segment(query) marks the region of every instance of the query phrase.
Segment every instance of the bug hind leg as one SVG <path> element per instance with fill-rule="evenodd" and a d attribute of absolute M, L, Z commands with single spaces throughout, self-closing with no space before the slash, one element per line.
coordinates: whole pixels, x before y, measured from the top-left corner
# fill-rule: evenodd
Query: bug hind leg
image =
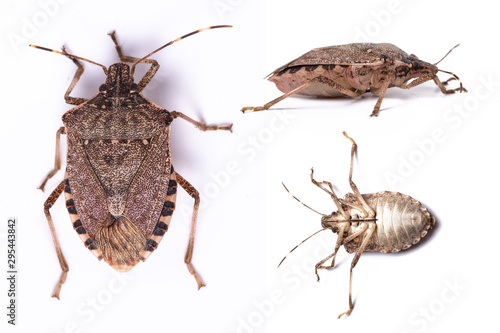
<path fill-rule="evenodd" d="M 200 200 L 199 192 L 186 180 L 180 175 L 177 172 L 176 175 L 177 183 L 194 199 L 194 203 L 189 241 L 184 260 L 187 266 L 188 270 L 194 277 L 198 285 L 198 289 L 204 287 L 205 285 L 191 263 L 192 259 L 194 246 L 196 226 L 198 212 L 199 208 Z"/>
<path fill-rule="evenodd" d="M 345 315 L 349 315 L 352 311 L 354 307 L 352 299 L 352 285 L 353 269 L 356 265 L 361 255 L 371 239 L 373 234 L 376 229 L 376 222 L 367 222 L 366 234 L 351 263 L 350 271 L 349 290 L 349 309 L 338 316 L 340 318 Z"/>
<path fill-rule="evenodd" d="M 53 241 L 55 248 L 62 272 L 57 286 L 52 296 L 59 299 L 59 294 L 63 284 L 65 283 L 69 269 L 68 265 L 64 256 L 62 252 L 61 248 L 54 225 L 51 215 L 49 211 L 64 190 L 65 186 L 64 179 L 54 190 L 47 199 L 44 204 L 44 212 L 49 225 Z"/>
<path fill-rule="evenodd" d="M 287 92 L 281 96 L 269 102 L 262 106 L 258 107 L 244 107 L 240 110 L 244 113 L 248 111 L 248 112 L 252 112 L 267 110 L 274 105 L 286 98 L 294 94 L 295 94 L 313 84 L 324 84 L 331 87 L 342 94 L 346 96 L 353 97 L 358 97 L 363 93 L 360 91 L 355 91 L 351 90 L 328 78 L 323 76 L 318 76 L 295 88 Z"/>
<path fill-rule="evenodd" d="M 357 145 L 354 140 L 347 135 L 346 132 L 343 132 L 344 136 L 351 141 L 352 144 L 351 155 L 350 167 L 349 180 L 350 185 L 356 197 L 362 205 L 361 210 L 365 217 L 372 218 L 376 215 L 374 211 L 367 203 L 362 196 L 359 190 L 355 184 L 352 179 L 353 169 L 353 164 L 355 153 L 356 153 Z"/>

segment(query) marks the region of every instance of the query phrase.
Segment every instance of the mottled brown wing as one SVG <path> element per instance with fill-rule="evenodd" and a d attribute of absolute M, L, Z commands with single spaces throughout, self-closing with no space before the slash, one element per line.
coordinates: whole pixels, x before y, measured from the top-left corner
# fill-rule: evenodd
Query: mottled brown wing
<path fill-rule="evenodd" d="M 140 253 L 147 247 L 148 238 L 153 232 L 161 213 L 168 188 L 170 172 L 169 142 L 169 133 L 166 129 L 172 119 L 166 110 L 148 101 L 138 94 L 126 99 L 109 99 L 101 94 L 86 102 L 67 112 L 63 117 L 68 136 L 68 182 L 72 197 L 67 206 L 75 228 L 87 246 L 99 259 L 103 259 L 114 268 L 120 271 L 127 271 L 143 258 Z"/>
<path fill-rule="evenodd" d="M 164 201 L 168 188 L 171 167 L 169 140 L 170 130 L 169 126 L 166 131 L 162 131 L 158 133 L 151 139 L 150 148 L 128 189 L 124 213 L 143 233 L 146 236 L 151 234 L 160 216 Z"/>
<path fill-rule="evenodd" d="M 107 205 L 107 197 L 100 181 L 91 166 L 89 162 L 84 148 L 84 144 L 77 134 L 68 130 L 67 136 L 68 146 L 67 171 L 75 206 L 82 223 L 92 239 L 95 234 L 101 227 L 107 216 L 109 211 Z"/>
<path fill-rule="evenodd" d="M 278 73 L 287 68 L 296 66 L 313 65 L 345 65 L 366 64 L 375 65 L 383 63 L 386 58 L 395 59 L 403 61 L 409 56 L 395 45 L 387 43 L 354 43 L 342 45 L 317 48 L 312 50 L 283 66 L 275 70 L 272 74 Z"/>

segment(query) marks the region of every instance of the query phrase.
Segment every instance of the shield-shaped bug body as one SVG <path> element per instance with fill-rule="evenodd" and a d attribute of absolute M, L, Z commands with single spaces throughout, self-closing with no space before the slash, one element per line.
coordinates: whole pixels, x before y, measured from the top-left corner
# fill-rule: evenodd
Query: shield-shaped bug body
<path fill-rule="evenodd" d="M 320 213 L 304 204 L 307 207 L 322 215 L 321 223 L 324 228 L 304 240 L 305 241 L 320 231 L 329 229 L 338 235 L 334 252 L 315 265 L 315 272 L 319 281 L 318 269 L 326 269 L 334 267 L 336 255 L 342 244 L 348 253 L 355 253 L 350 269 L 349 309 L 340 315 L 348 314 L 353 310 L 352 293 L 352 272 L 362 253 L 366 251 L 371 251 L 385 253 L 392 253 L 407 249 L 419 242 L 435 224 L 435 219 L 421 203 L 409 196 L 396 192 L 386 191 L 369 194 L 361 194 L 352 180 L 353 162 L 356 149 L 356 143 L 344 131 L 344 135 L 352 142 L 349 182 L 354 193 L 348 193 L 342 198 L 338 198 L 331 183 L 326 181 L 317 182 L 311 169 L 311 182 L 329 194 L 337 207 L 337 211 L 329 215 Z M 324 265 L 329 259 L 333 259 L 330 265 Z M 294 196 L 295 200 L 301 201 Z"/>
<path fill-rule="evenodd" d="M 43 190 L 46 183 L 61 167 L 59 142 L 61 134 L 67 134 L 67 166 L 64 179 L 56 188 L 45 202 L 44 211 L 49 224 L 61 268 L 62 274 L 53 296 L 58 298 L 69 269 L 59 243 L 49 210 L 63 191 L 68 211 L 74 228 L 86 247 L 100 260 L 104 260 L 117 271 L 128 271 L 140 261 L 144 261 L 157 247 L 168 228 L 174 210 L 178 184 L 195 200 L 194 204 L 189 241 L 184 260 L 190 273 L 194 276 L 199 288 L 205 286 L 191 263 L 198 209 L 200 200 L 198 191 L 173 168 L 170 153 L 170 125 L 175 118 L 182 118 L 202 130 L 231 130 L 232 126 L 208 126 L 176 111 L 168 111 L 143 97 L 141 92 L 151 80 L 160 66 L 157 62 L 149 58 L 152 54 L 181 39 L 203 30 L 229 26 L 212 26 L 188 34 L 168 43 L 140 59 L 123 55 L 114 33 L 110 34 L 122 62 L 106 67 L 86 59 L 69 54 L 63 48 L 62 52 L 34 46 L 46 50 L 62 54 L 71 59 L 79 67 L 65 95 L 66 103 L 78 105 L 62 115 L 64 126 L 57 131 L 55 167 L 47 176 L 39 188 Z M 84 71 L 79 59 L 100 65 L 106 74 L 106 82 L 100 86 L 99 91 L 92 99 L 70 97 L 71 92 Z M 134 83 L 133 74 L 137 63 L 148 63 L 152 65 L 139 83 Z M 131 67 L 124 62 L 134 63 Z"/>
<path fill-rule="evenodd" d="M 289 63 L 277 69 L 269 75 L 268 80 L 275 83 L 278 89 L 285 94 L 260 107 L 244 107 L 241 111 L 260 111 L 268 109 L 280 101 L 294 94 L 321 97 L 339 97 L 343 96 L 356 97 L 368 92 L 379 96 L 371 116 L 377 116 L 383 99 L 388 88 L 397 87 L 404 89 L 409 89 L 432 79 L 437 85 L 443 94 L 466 91 L 458 77 L 452 73 L 438 69 L 437 65 L 441 60 L 434 64 L 420 60 L 414 55 L 409 55 L 394 45 L 387 43 L 354 43 L 314 49 Z M 445 86 L 449 81 L 457 79 L 460 83 L 460 87 L 455 89 L 447 90 Z M 438 70 L 454 76 L 447 81 L 441 82 L 437 76 Z"/>

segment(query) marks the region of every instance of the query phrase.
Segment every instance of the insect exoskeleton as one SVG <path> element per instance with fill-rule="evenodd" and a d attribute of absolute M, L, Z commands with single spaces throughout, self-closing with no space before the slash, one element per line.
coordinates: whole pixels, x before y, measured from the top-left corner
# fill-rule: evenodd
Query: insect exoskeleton
<path fill-rule="evenodd" d="M 397 87 L 404 89 L 409 89 L 432 79 L 437 85 L 443 94 L 468 91 L 463 87 L 459 78 L 453 73 L 438 69 L 437 64 L 447 56 L 451 50 L 439 61 L 433 64 L 420 60 L 414 55 L 409 55 L 395 45 L 387 43 L 354 43 L 342 45 L 316 48 L 274 71 L 268 76 L 268 80 L 275 83 L 277 88 L 285 94 L 259 107 L 243 107 L 242 112 L 266 110 L 282 100 L 294 94 L 318 97 L 357 97 L 368 92 L 380 96 L 370 116 L 378 116 L 382 101 L 388 88 Z M 461 85 L 457 88 L 448 90 L 445 86 L 450 80 L 458 80 Z M 437 75 L 439 71 L 452 75 L 447 81 L 441 82 Z"/>
<path fill-rule="evenodd" d="M 362 194 L 362 198 L 374 213 L 373 221 L 363 218 L 364 213 L 358 209 L 364 204 L 352 193 L 347 193 L 341 201 L 343 210 L 350 216 L 346 220 L 342 214 L 327 215 L 322 217 L 322 228 L 328 228 L 337 233 L 344 228 L 343 237 L 347 238 L 358 233 L 365 228 L 365 223 L 375 223 L 375 231 L 362 251 L 372 251 L 385 253 L 398 252 L 409 248 L 423 238 L 434 223 L 434 219 L 425 207 L 418 201 L 407 195 L 398 192 L 384 191 L 370 194 Z M 356 252 L 362 244 L 363 237 L 354 237 L 351 241 L 342 243 L 348 253 Z"/>
<path fill-rule="evenodd" d="M 184 262 L 200 288 L 205 285 L 191 263 L 193 254 L 197 216 L 200 203 L 200 193 L 174 169 L 170 152 L 170 127 L 175 118 L 184 119 L 202 131 L 232 130 L 232 125 L 210 125 L 197 121 L 178 111 L 170 111 L 149 101 L 141 93 L 153 78 L 159 67 L 158 61 L 149 58 L 152 54 L 182 39 L 204 30 L 230 26 L 212 26 L 189 33 L 170 42 L 141 58 L 127 56 L 122 53 L 114 32 L 110 34 L 121 62 L 107 67 L 87 59 L 70 54 L 63 48 L 62 52 L 38 46 L 34 47 L 64 55 L 73 61 L 78 68 L 65 96 L 66 102 L 77 106 L 65 113 L 62 118 L 64 125 L 57 131 L 55 165 L 38 188 L 43 190 L 47 181 L 56 174 L 61 167 L 60 150 L 60 135 L 67 134 L 67 165 L 64 179 L 49 196 L 44 205 L 44 210 L 51 232 L 62 273 L 53 295 L 57 299 L 68 274 L 69 268 L 60 246 L 50 212 L 51 208 L 59 196 L 64 192 L 66 200 L 66 206 L 74 229 L 84 244 L 99 260 L 103 260 L 118 271 L 128 271 L 141 261 L 145 261 L 156 249 L 168 229 L 175 207 L 177 188 L 182 187 L 194 200 L 189 239 Z M 107 79 L 94 97 L 88 99 L 69 96 L 85 70 L 80 60 L 102 66 Z M 138 83 L 134 83 L 134 69 L 138 63 L 148 63 L 150 67 Z"/>
<path fill-rule="evenodd" d="M 335 266 L 335 257 L 342 244 L 348 253 L 355 253 L 350 270 L 349 305 L 348 310 L 341 314 L 339 318 L 350 313 L 353 309 L 352 294 L 352 272 L 362 253 L 366 251 L 371 251 L 385 253 L 392 253 L 407 249 L 419 242 L 435 224 L 435 219 L 420 202 L 407 195 L 396 192 L 386 191 L 369 194 L 361 194 L 352 179 L 354 157 L 357 143 L 344 132 L 345 136 L 352 142 L 351 159 L 349 181 L 353 193 L 348 193 L 342 198 L 338 198 L 331 183 L 327 181 L 318 181 L 314 179 L 314 169 L 311 170 L 311 182 L 330 195 L 338 210 L 330 214 L 322 214 L 306 205 L 304 205 L 322 216 L 321 221 L 322 229 L 304 240 L 303 242 L 321 231 L 330 230 L 338 235 L 334 252 L 315 265 L 315 272 L 319 281 L 318 269 L 327 269 Z M 324 265 L 329 259 L 333 259 L 329 265 Z M 300 200 L 293 196 L 297 200 L 303 204 Z M 285 256 L 279 265 L 285 260 Z"/>

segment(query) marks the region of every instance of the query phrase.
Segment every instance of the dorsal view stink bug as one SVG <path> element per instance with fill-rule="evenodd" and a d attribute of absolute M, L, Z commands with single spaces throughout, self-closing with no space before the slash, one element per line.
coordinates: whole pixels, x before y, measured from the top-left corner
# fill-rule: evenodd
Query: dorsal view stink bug
<path fill-rule="evenodd" d="M 311 169 L 311 182 L 329 194 L 337 207 L 336 211 L 329 215 L 320 213 L 306 205 L 292 195 L 299 202 L 322 216 L 321 223 L 323 228 L 306 239 L 289 252 L 291 252 L 308 239 L 321 231 L 330 230 L 338 235 L 334 252 L 315 265 L 315 272 L 319 281 L 318 269 L 334 268 L 336 255 L 342 244 L 348 253 L 356 253 L 352 261 L 350 269 L 349 300 L 349 309 L 338 316 L 347 315 L 353 310 L 352 293 L 352 272 L 363 252 L 368 251 L 387 253 L 392 253 L 407 249 L 419 242 L 435 224 L 435 219 L 421 203 L 409 196 L 396 192 L 386 191 L 368 194 L 361 194 L 352 180 L 353 162 L 357 144 L 344 132 L 345 136 L 352 142 L 351 159 L 349 181 L 353 193 L 348 193 L 342 198 L 338 198 L 331 183 L 327 181 L 316 182 Z M 329 259 L 333 259 L 330 265 L 324 265 Z M 285 260 L 286 255 L 278 266 Z"/>
<path fill-rule="evenodd" d="M 123 55 L 114 33 L 110 33 L 121 62 L 112 65 L 108 68 L 92 61 L 70 54 L 63 48 L 62 52 L 33 45 L 31 46 L 64 55 L 73 61 L 78 68 L 65 96 L 66 103 L 78 105 L 64 114 L 62 118 L 64 125 L 57 132 L 55 166 L 39 187 L 42 191 L 47 181 L 57 173 L 61 166 L 59 141 L 61 134 L 67 134 L 67 165 L 64 179 L 49 196 L 44 205 L 44 210 L 50 229 L 62 271 L 60 279 L 52 297 L 58 298 L 69 269 L 59 243 L 49 210 L 63 191 L 68 211 L 74 228 L 86 247 L 100 260 L 104 260 L 117 271 L 128 271 L 140 261 L 144 261 L 156 249 L 168 228 L 175 206 L 177 185 L 181 185 L 194 200 L 194 204 L 189 241 L 184 260 L 190 273 L 194 276 L 199 288 L 205 286 L 191 263 L 192 258 L 197 216 L 200 200 L 198 191 L 173 168 L 170 153 L 170 125 L 175 118 L 182 118 L 203 131 L 212 130 L 231 130 L 233 126 L 210 126 L 192 119 L 181 112 L 167 110 L 147 100 L 141 93 L 151 80 L 159 68 L 157 61 L 148 58 L 153 54 L 177 41 L 204 30 L 231 26 L 213 26 L 189 33 L 166 44 L 140 59 Z M 79 60 L 85 61 L 101 66 L 106 74 L 106 82 L 99 87 L 99 92 L 90 99 L 71 97 L 71 93 L 83 73 L 84 69 Z M 152 64 L 139 83 L 134 83 L 134 69 L 138 63 Z M 133 63 L 130 67 L 126 62 Z"/>
<path fill-rule="evenodd" d="M 388 88 L 397 87 L 404 89 L 409 89 L 432 79 L 444 94 L 467 91 L 455 74 L 437 68 L 437 64 L 449 54 L 451 50 L 439 61 L 434 64 L 428 63 L 419 59 L 414 55 L 409 55 L 394 45 L 387 43 L 354 43 L 344 45 L 316 48 L 285 65 L 277 69 L 268 76 L 268 80 L 274 82 L 283 95 L 259 107 L 244 107 L 241 112 L 266 110 L 282 100 L 294 94 L 321 97 L 357 97 L 367 92 L 380 95 L 371 116 L 377 116 L 383 99 Z M 457 79 L 460 83 L 460 87 L 455 89 L 447 90 L 445 86 L 448 82 Z M 438 71 L 453 75 L 448 81 L 441 82 L 437 76 Z"/>

